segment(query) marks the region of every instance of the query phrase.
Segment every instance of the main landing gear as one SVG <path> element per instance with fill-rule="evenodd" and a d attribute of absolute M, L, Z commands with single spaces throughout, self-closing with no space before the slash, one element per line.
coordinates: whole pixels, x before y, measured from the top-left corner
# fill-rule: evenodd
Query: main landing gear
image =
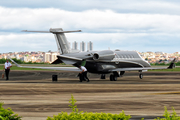
<path fill-rule="evenodd" d="M 117 81 L 117 76 L 116 76 L 113 74 L 111 74 L 110 77 L 110 81 Z M 105 79 L 105 74 L 101 74 L 101 79 Z"/>
<path fill-rule="evenodd" d="M 105 79 L 105 74 L 101 74 L 101 79 Z"/>
<path fill-rule="evenodd" d="M 139 74 L 139 78 L 142 79 L 143 78 L 143 74 Z"/>
<path fill-rule="evenodd" d="M 112 72 L 114 73 L 110 75 L 110 81 L 117 81 L 117 77 L 120 77 L 121 76 L 121 72 L 114 71 L 116 72 Z"/>
<path fill-rule="evenodd" d="M 117 81 L 117 76 L 116 76 L 112 74 L 110 76 L 110 81 Z"/>
<path fill-rule="evenodd" d="M 117 77 L 122 77 L 124 75 L 125 71 L 121 71 L 117 72 L 119 71 L 114 71 L 113 74 L 110 75 L 110 81 L 117 81 Z"/>

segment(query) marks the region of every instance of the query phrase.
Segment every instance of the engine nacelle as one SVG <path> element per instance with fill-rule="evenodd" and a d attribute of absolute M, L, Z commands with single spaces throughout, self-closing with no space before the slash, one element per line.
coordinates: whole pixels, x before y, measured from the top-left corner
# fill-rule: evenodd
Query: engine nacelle
<path fill-rule="evenodd" d="M 115 56 L 115 53 L 113 51 L 109 50 L 103 50 L 105 51 L 101 51 L 94 53 L 93 58 L 95 60 L 113 60 Z"/>

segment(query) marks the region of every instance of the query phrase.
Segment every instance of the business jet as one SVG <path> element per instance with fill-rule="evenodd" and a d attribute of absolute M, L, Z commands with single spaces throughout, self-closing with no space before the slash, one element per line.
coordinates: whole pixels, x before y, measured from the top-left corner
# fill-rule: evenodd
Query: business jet
<path fill-rule="evenodd" d="M 119 77 L 120 77 L 124 75 L 126 71 L 138 71 L 139 73 L 139 77 L 140 79 L 144 78 L 142 73 L 149 70 L 162 69 L 173 69 L 175 66 L 175 59 L 171 62 L 170 66 L 166 67 L 151 67 L 151 65 L 145 60 L 135 51 L 121 51 L 117 50 L 113 51 L 112 50 L 92 51 L 83 52 L 77 51 L 73 51 L 71 50 L 67 40 L 64 33 L 79 32 L 81 32 L 81 30 L 71 31 L 65 31 L 64 32 L 62 28 L 52 28 L 48 30 L 50 31 L 33 31 L 23 30 L 23 32 L 35 32 L 46 33 L 50 33 L 54 34 L 59 52 L 60 52 L 60 55 L 57 55 L 57 60 L 51 63 L 53 64 L 57 64 L 61 63 L 70 64 L 74 66 L 75 67 L 46 67 L 26 66 L 21 66 L 11 59 L 10 60 L 14 63 L 15 63 L 17 67 L 28 68 L 34 68 L 47 69 L 56 70 L 73 71 L 80 72 L 80 70 L 77 66 L 81 65 L 86 67 L 88 72 L 97 74 L 101 74 L 101 79 L 105 79 L 105 74 L 107 74 L 111 73 L 110 77 L 110 81 L 116 81 L 118 76 Z"/>

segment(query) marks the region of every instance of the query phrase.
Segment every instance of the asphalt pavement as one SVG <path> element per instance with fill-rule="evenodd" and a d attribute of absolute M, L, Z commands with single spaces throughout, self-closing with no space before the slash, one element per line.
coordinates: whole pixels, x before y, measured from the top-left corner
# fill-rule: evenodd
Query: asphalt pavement
<path fill-rule="evenodd" d="M 79 111 L 90 112 L 101 112 L 117 114 L 124 110 L 126 115 L 132 115 L 131 120 L 134 120 L 142 118 L 149 119 L 153 119 L 164 114 L 164 106 L 167 107 L 169 112 L 172 112 L 171 107 L 174 107 L 178 115 L 180 112 L 180 72 L 146 72 L 143 79 L 139 79 L 138 72 L 127 72 L 123 77 L 119 77 L 117 81 L 109 81 L 109 75 L 106 75 L 106 79 L 100 79 L 100 75 L 88 74 L 90 82 L 83 81 L 81 84 L 79 81 L 76 73 L 57 71 L 11 71 L 10 76 L 10 80 L 0 79 L 0 83 L 1 87 L 0 92 L 0 99 L 4 104 L 5 108 L 11 107 L 13 111 L 23 117 L 23 120 L 45 120 L 47 116 L 51 116 L 56 115 L 62 111 L 70 113 L 71 109 L 68 107 L 70 98 L 71 98 L 71 93 L 77 101 L 76 103 Z M 52 75 L 58 75 L 58 81 L 54 82 L 52 80 Z"/>

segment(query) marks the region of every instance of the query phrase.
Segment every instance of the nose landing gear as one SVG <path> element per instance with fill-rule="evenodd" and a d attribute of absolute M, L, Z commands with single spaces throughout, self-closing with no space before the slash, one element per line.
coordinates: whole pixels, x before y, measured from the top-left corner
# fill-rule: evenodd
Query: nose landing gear
<path fill-rule="evenodd" d="M 143 74 L 141 72 L 139 75 L 140 80 L 141 79 L 143 78 Z"/>
<path fill-rule="evenodd" d="M 139 78 L 142 79 L 143 77 L 142 71 L 139 71 Z"/>

